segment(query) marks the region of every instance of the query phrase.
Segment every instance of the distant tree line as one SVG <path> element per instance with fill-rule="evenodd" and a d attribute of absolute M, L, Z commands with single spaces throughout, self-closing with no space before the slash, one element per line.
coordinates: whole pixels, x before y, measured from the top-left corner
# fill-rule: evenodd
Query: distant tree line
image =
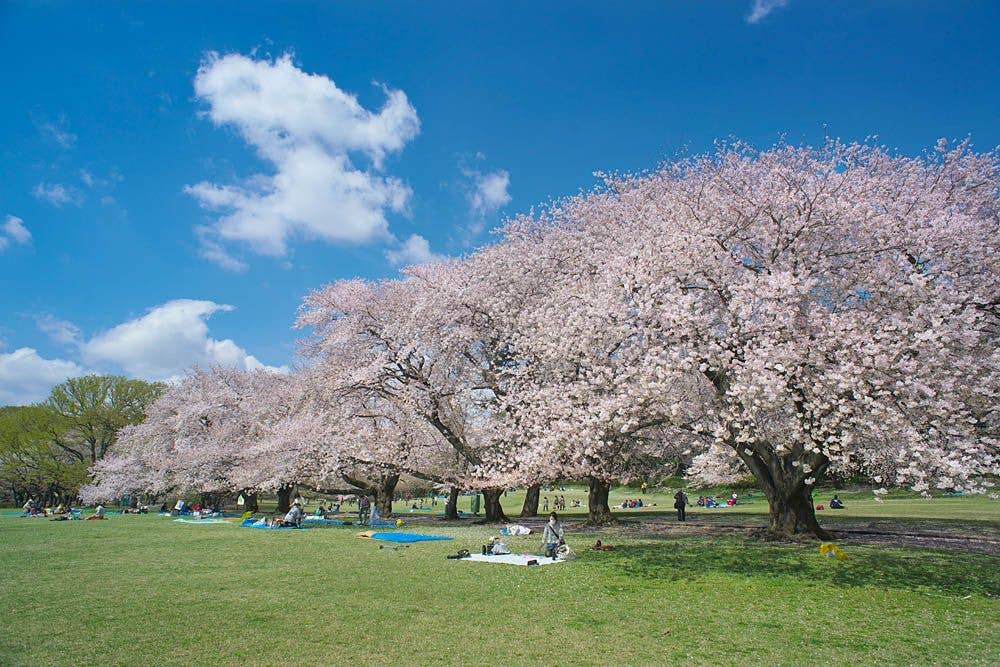
<path fill-rule="evenodd" d="M 21 504 L 29 498 L 48 504 L 74 499 L 80 488 L 88 480 L 88 469 L 104 456 L 117 437 L 119 430 L 128 425 L 140 423 L 145 417 L 147 407 L 162 394 L 165 385 L 111 375 L 90 375 L 70 379 L 54 387 L 46 401 L 34 405 L 0 407 L 0 501 Z"/>

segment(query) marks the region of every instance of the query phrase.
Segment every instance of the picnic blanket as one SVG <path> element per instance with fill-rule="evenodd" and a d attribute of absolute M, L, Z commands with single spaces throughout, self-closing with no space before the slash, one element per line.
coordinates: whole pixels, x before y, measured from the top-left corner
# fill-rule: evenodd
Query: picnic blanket
<path fill-rule="evenodd" d="M 266 530 L 300 530 L 308 528 L 308 526 L 301 526 L 297 527 L 293 526 L 277 526 L 257 525 L 254 520 L 248 518 L 238 525 L 242 527 Z"/>
<path fill-rule="evenodd" d="M 314 525 L 335 525 L 339 526 L 348 525 L 342 520 L 327 519 L 320 517 L 312 516 L 308 516 L 303 519 L 303 523 L 308 523 Z"/>
<path fill-rule="evenodd" d="M 216 518 L 196 519 L 179 518 L 173 520 L 176 522 L 180 522 L 194 524 L 230 524 L 231 522 L 221 519 Z"/>
<path fill-rule="evenodd" d="M 493 555 L 471 554 L 470 556 L 458 560 L 497 563 L 522 566 L 527 566 L 530 560 L 537 561 L 537 565 L 541 566 L 566 562 L 565 560 L 559 559 L 553 559 L 532 554 L 515 554 Z"/>
<path fill-rule="evenodd" d="M 373 532 L 369 535 L 372 539 L 402 543 L 409 543 L 423 541 L 429 541 L 452 540 L 452 537 L 411 533 L 387 532 Z"/>

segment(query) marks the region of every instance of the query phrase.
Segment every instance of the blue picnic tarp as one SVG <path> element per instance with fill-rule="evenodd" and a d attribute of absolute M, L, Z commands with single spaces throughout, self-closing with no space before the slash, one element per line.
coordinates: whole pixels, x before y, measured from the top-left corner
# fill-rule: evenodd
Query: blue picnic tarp
<path fill-rule="evenodd" d="M 242 527 L 266 530 L 297 530 L 306 529 L 308 526 L 303 525 L 298 527 L 292 526 L 277 526 L 257 525 L 256 521 L 251 518 L 248 518 L 238 525 Z"/>
<path fill-rule="evenodd" d="M 389 532 L 378 532 L 371 535 L 371 539 L 403 543 L 408 543 L 424 541 L 452 540 L 452 537 L 411 533 Z"/>

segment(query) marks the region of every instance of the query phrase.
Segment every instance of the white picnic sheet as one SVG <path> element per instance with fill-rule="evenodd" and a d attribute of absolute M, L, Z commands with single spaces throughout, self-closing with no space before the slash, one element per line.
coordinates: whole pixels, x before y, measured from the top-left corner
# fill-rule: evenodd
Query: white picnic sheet
<path fill-rule="evenodd" d="M 561 563 L 566 561 L 559 559 L 554 560 L 543 556 L 539 556 L 531 554 L 515 554 L 493 555 L 472 554 L 468 557 L 459 560 L 470 561 L 475 561 L 526 566 L 530 560 L 537 560 L 539 566 Z"/>

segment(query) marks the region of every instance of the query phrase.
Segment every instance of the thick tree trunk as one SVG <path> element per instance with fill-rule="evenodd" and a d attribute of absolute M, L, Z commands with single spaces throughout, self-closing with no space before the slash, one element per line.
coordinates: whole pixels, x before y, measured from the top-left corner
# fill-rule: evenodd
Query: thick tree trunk
<path fill-rule="evenodd" d="M 786 538 L 803 534 L 811 534 L 821 539 L 831 539 L 832 535 L 820 527 L 816 519 L 812 495 L 813 486 L 806 484 L 804 474 L 800 469 L 788 466 L 785 460 L 776 455 L 766 460 L 759 453 L 737 450 L 737 453 L 750 469 L 758 481 L 769 503 L 769 514 L 768 533 L 775 538 Z M 811 476 L 817 479 L 821 478 L 828 464 L 827 460 L 814 460 L 809 463 L 812 467 Z"/>
<path fill-rule="evenodd" d="M 293 490 L 293 485 L 282 485 L 277 491 L 277 512 L 282 513 L 286 513 L 290 510 Z"/>
<path fill-rule="evenodd" d="M 243 490 L 240 494 L 244 499 L 244 503 L 243 510 L 255 513 L 259 510 L 258 495 L 256 492 L 252 492 L 248 490 Z"/>
<path fill-rule="evenodd" d="M 492 489 L 483 489 L 482 493 L 484 498 L 485 512 L 485 518 L 487 522 L 507 522 L 508 520 L 501 506 L 501 498 L 503 493 L 503 489 L 490 488 Z"/>
<path fill-rule="evenodd" d="M 520 515 L 522 517 L 530 517 L 537 516 L 538 512 L 540 493 L 540 484 L 533 484 L 527 488 L 526 494 Z"/>
<path fill-rule="evenodd" d="M 459 491 L 457 487 L 451 487 L 445 509 L 445 519 L 458 519 L 457 503 L 459 494 Z"/>
<path fill-rule="evenodd" d="M 399 475 L 387 475 L 380 478 L 373 486 L 371 490 L 375 498 L 375 504 L 379 512 L 382 517 L 389 517 L 392 513 L 392 502 L 395 489 L 399 479 Z"/>
<path fill-rule="evenodd" d="M 222 504 L 222 494 L 215 492 L 205 492 L 200 495 L 199 501 L 203 508 L 214 509 Z"/>
<path fill-rule="evenodd" d="M 609 494 L 611 485 L 609 481 L 604 480 L 593 477 L 588 477 L 588 523 L 592 525 L 599 525 L 607 523 L 611 521 L 611 512 L 608 503 Z"/>
<path fill-rule="evenodd" d="M 768 531 L 772 536 L 785 538 L 806 533 L 822 539 L 831 539 L 831 535 L 819 525 L 816 518 L 812 495 L 812 486 L 803 484 L 790 484 L 774 483 L 770 480 L 763 480 L 762 487 L 769 504 L 769 516 Z"/>

